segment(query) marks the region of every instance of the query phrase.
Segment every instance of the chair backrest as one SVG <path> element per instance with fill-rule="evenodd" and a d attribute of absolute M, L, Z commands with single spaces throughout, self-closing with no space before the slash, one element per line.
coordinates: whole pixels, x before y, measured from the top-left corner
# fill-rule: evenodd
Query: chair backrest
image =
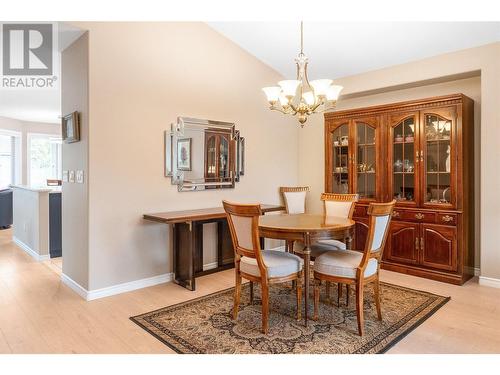
<path fill-rule="evenodd" d="M 283 197 L 285 203 L 286 209 L 287 214 L 297 214 L 306 212 L 306 196 L 310 189 L 307 185 L 302 187 L 280 187 L 280 191 Z"/>
<path fill-rule="evenodd" d="M 259 216 L 262 215 L 260 204 L 241 204 L 224 201 L 222 203 L 227 215 L 227 219 L 229 226 L 234 247 L 236 258 L 239 259 L 239 256 L 245 256 L 255 258 L 260 262 L 261 257 L 260 250 L 261 250 L 258 229 L 258 224 Z"/>
<path fill-rule="evenodd" d="M 392 202 L 384 203 L 371 203 L 368 208 L 369 222 L 369 230 L 365 247 L 365 253 L 375 254 L 380 258 L 385 245 L 393 209 L 396 201 L 394 199 Z"/>
<path fill-rule="evenodd" d="M 324 212 L 325 216 L 335 216 L 348 218 L 352 218 L 354 211 L 355 203 L 358 199 L 358 194 L 345 194 L 325 193 L 321 193 L 321 199 L 324 203 Z"/>

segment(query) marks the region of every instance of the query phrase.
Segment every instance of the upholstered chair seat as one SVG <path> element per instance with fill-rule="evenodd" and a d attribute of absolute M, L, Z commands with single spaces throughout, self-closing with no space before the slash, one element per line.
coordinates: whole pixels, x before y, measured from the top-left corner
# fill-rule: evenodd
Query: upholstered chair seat
<path fill-rule="evenodd" d="M 359 266 L 363 257 L 363 253 L 357 251 L 345 250 L 331 250 L 319 256 L 315 259 L 314 266 L 314 271 L 326 275 L 354 279 L 356 278 L 356 270 Z M 377 272 L 378 262 L 376 258 L 370 258 L 364 272 L 364 278 L 369 277 L 373 275 Z"/>
<path fill-rule="evenodd" d="M 337 240 L 319 240 L 321 241 L 317 241 L 317 245 L 322 246 L 326 246 L 326 247 L 331 249 L 332 247 L 335 251 L 335 249 L 343 250 L 346 250 L 346 245 L 344 242 Z"/>
<path fill-rule="evenodd" d="M 293 254 L 281 251 L 271 250 L 262 250 L 261 252 L 263 261 L 267 268 L 268 277 L 284 277 L 302 271 L 303 265 L 303 260 L 299 257 Z M 261 276 L 257 261 L 257 259 L 244 256 L 241 258 L 240 271 L 257 277 Z"/>

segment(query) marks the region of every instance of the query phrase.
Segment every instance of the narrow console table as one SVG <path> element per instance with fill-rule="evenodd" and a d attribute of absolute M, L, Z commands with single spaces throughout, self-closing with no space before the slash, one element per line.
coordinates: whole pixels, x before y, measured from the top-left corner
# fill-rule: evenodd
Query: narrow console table
<path fill-rule="evenodd" d="M 173 262 L 174 282 L 190 290 L 195 291 L 195 279 L 196 277 L 216 272 L 234 267 L 234 251 L 229 229 L 226 218 L 226 213 L 222 207 L 212 208 L 149 214 L 143 216 L 145 220 L 168 224 L 172 224 L 173 240 Z M 217 223 L 217 268 L 203 271 L 203 225 L 208 223 Z M 277 205 L 261 205 L 263 213 L 285 210 L 285 207 Z"/>

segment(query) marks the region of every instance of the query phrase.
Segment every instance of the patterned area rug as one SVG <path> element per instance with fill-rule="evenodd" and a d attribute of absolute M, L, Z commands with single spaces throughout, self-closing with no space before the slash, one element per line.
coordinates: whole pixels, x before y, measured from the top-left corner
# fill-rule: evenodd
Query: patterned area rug
<path fill-rule="evenodd" d="M 254 304 L 249 304 L 249 285 L 243 286 L 239 316 L 237 321 L 232 321 L 231 314 L 233 303 L 233 288 L 130 318 L 134 322 L 177 352 L 195 354 L 200 353 L 213 354 L 236 353 L 301 353 L 306 354 L 339 353 L 382 353 L 386 351 L 432 315 L 451 298 L 381 282 L 381 291 L 383 320 L 378 322 L 373 297 L 373 288 L 369 284 L 365 289 L 365 333 L 363 337 L 358 336 L 355 306 L 352 290 L 349 307 L 345 307 L 345 291 L 339 308 L 337 305 L 336 286 L 333 287 L 332 302 L 326 300 L 325 289 L 321 290 L 320 316 L 318 321 L 310 321 L 307 328 L 302 321 L 295 321 L 295 294 L 289 285 L 275 285 L 270 288 L 270 308 L 269 335 L 261 334 L 261 310 L 259 285 L 255 286 Z"/>

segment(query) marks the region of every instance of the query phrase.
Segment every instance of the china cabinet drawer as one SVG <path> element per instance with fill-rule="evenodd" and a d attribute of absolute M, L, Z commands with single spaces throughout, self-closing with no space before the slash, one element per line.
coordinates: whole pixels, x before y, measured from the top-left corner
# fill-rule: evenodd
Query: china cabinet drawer
<path fill-rule="evenodd" d="M 401 220 L 403 217 L 403 212 L 405 212 L 400 210 L 394 209 L 392 213 L 392 220 Z"/>
<path fill-rule="evenodd" d="M 452 213 L 438 213 L 437 215 L 437 219 L 436 223 L 438 224 L 449 225 L 457 225 L 457 215 Z"/>
<path fill-rule="evenodd" d="M 436 214 L 433 212 L 429 212 L 415 211 L 407 210 L 402 213 L 402 219 L 408 221 L 418 222 L 431 223 L 435 223 L 436 221 Z"/>

